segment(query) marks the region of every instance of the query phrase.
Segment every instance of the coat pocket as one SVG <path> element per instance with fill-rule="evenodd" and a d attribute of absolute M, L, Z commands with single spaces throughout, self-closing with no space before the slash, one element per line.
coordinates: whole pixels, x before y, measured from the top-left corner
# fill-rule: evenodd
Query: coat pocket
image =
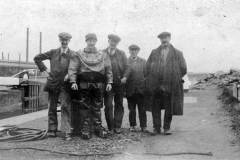
<path fill-rule="evenodd" d="M 49 76 L 47 79 L 47 81 L 44 88 L 44 91 L 51 92 L 56 92 L 60 90 L 61 85 L 59 84 L 61 84 L 59 80 L 52 78 L 54 77 Z"/>

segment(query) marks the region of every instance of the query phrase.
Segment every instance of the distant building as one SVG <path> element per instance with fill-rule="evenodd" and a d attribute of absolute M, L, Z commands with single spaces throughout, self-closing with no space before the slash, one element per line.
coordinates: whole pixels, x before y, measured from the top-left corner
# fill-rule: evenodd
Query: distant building
<path fill-rule="evenodd" d="M 34 62 L 22 62 L 16 61 L 0 60 L 0 76 L 11 76 L 25 69 L 37 69 L 37 67 Z"/>

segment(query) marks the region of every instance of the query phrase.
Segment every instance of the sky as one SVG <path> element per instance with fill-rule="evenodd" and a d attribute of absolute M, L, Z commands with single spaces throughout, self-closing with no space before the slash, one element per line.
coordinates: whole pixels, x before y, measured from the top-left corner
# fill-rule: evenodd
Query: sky
<path fill-rule="evenodd" d="M 107 48 L 107 35 L 111 33 L 118 34 L 122 40 L 119 45 L 119 49 L 124 50 L 129 57 L 128 46 L 132 44 L 138 44 L 141 48 L 139 56 L 147 59 L 153 49 L 159 46 L 160 42 L 156 35 L 163 31 L 168 31 L 172 33 L 172 39 L 171 43 L 177 48 L 182 51 L 187 62 L 188 72 L 213 72 L 221 70 L 227 71 L 231 68 L 240 68 L 240 0 L 20 0 L 0 0 L 0 52 L 4 52 L 6 57 L 9 52 L 11 60 L 17 60 L 21 53 L 21 60 L 25 60 L 26 44 L 26 28 L 30 28 L 30 37 L 29 60 L 32 61 L 34 56 L 39 53 L 39 34 L 41 31 L 43 35 L 42 52 L 59 47 L 58 33 L 63 32 L 69 32 L 73 37 L 69 45 L 72 50 L 78 50 L 85 47 L 85 34 L 92 32 L 96 33 L 98 37 L 97 48 L 102 49 Z"/>

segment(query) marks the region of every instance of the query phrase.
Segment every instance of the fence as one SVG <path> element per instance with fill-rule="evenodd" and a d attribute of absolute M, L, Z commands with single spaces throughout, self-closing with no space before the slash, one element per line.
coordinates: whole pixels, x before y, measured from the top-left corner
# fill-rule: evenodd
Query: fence
<path fill-rule="evenodd" d="M 238 83 L 234 83 L 232 87 L 233 92 L 232 93 L 234 98 L 236 98 L 239 102 L 240 100 L 240 84 Z"/>

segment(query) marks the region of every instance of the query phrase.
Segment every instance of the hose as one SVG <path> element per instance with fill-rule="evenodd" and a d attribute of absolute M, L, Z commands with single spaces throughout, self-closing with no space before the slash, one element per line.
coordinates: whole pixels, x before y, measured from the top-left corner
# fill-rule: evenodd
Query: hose
<path fill-rule="evenodd" d="M 6 126 L 2 126 L 0 132 L 0 142 L 23 142 L 37 140 L 41 140 L 45 138 L 46 138 L 47 134 L 47 130 L 43 130 L 30 128 L 20 128 L 14 125 L 4 125 Z"/>
<path fill-rule="evenodd" d="M 172 156 L 187 155 L 191 155 L 208 156 L 213 156 L 213 153 L 211 152 L 185 152 L 167 153 L 137 153 L 119 152 L 101 153 L 88 153 L 84 154 L 76 153 L 65 152 L 53 150 L 45 149 L 41 148 L 29 147 L 15 147 L 11 148 L 0 148 L 0 151 L 15 150 L 32 150 L 46 152 L 57 154 L 59 154 L 71 156 L 83 157 L 94 156 L 110 156 L 123 154 L 130 155 L 137 155 L 142 156 L 146 155 L 153 156 Z"/>
<path fill-rule="evenodd" d="M 41 140 L 47 137 L 47 130 L 43 130 L 30 128 L 20 128 L 14 125 L 7 125 L 0 127 L 0 142 L 23 142 L 37 140 Z M 210 152 L 186 152 L 166 153 L 161 153 L 163 154 L 155 153 L 125 153 L 121 152 L 105 153 L 95 153 L 81 154 L 64 152 L 51 150 L 39 148 L 31 147 L 15 147 L 11 148 L 0 148 L 0 150 L 32 150 L 43 151 L 58 154 L 63 154 L 71 156 L 112 156 L 118 154 L 126 154 L 143 155 L 162 156 L 168 156 L 187 155 L 195 155 L 208 156 L 212 156 L 214 155 Z"/>

